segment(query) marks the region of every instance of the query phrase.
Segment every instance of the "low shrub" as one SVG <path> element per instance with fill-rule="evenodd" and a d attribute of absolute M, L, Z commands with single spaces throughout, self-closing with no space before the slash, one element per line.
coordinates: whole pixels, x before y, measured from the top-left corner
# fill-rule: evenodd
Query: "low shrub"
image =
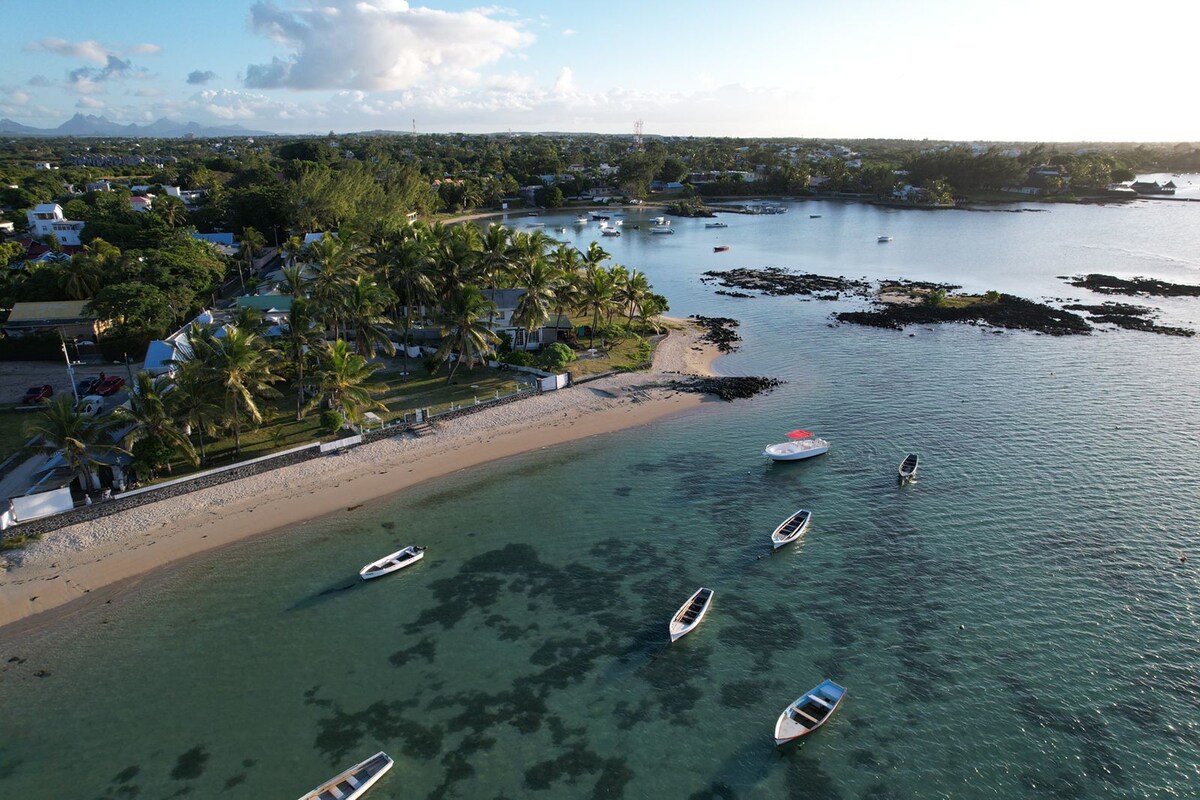
<path fill-rule="evenodd" d="M 562 343 L 556 342 L 546 347 L 541 355 L 541 362 L 543 366 L 550 370 L 560 370 L 567 364 L 576 360 L 576 354 L 571 348 Z"/>
<path fill-rule="evenodd" d="M 327 434 L 332 434 L 336 433 L 342 428 L 344 421 L 342 414 L 336 410 L 330 409 L 320 412 L 319 423 L 322 431 Z"/>

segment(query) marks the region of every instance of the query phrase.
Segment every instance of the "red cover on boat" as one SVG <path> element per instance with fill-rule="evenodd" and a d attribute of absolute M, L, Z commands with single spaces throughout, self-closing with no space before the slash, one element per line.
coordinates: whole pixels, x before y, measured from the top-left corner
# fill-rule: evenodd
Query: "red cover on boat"
<path fill-rule="evenodd" d="M 801 439 L 813 437 L 813 434 L 803 429 L 798 429 L 786 434 L 787 437 L 793 439 Z"/>

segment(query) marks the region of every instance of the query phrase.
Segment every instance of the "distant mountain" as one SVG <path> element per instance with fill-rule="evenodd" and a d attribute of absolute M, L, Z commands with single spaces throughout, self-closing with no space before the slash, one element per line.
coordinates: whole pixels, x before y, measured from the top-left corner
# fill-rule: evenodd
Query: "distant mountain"
<path fill-rule="evenodd" d="M 199 138 L 253 136 L 268 136 L 274 134 L 264 131 L 247 129 L 239 125 L 207 126 L 192 122 L 183 123 L 164 118 L 146 125 L 116 123 L 103 116 L 77 114 L 56 128 L 44 129 L 24 125 L 8 119 L 0 119 L 0 135 L 18 136 L 73 137 L 119 137 L 176 138 L 190 135 Z"/>

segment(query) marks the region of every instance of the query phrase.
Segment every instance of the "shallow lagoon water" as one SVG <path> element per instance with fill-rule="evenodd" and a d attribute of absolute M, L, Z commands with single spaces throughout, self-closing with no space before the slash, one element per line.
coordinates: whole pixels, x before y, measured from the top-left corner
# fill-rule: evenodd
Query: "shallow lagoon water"
<path fill-rule="evenodd" d="M 791 298 L 725 299 L 697 281 L 703 269 L 774 264 L 836 274 L 936 279 L 1036 296 L 1089 297 L 1054 278 L 1089 270 L 1199 281 L 1200 232 L 1191 208 L 1144 203 L 1129 207 L 1053 207 L 1045 213 L 888 213 L 867 206 L 798 204 L 787 217 L 731 217 L 724 231 L 685 219 L 673 237 L 630 234 L 604 243 L 622 263 L 645 269 L 679 313 L 724 314 L 742 319 L 743 350 L 717 363 L 725 373 L 777 375 L 788 384 L 751 402 L 715 403 L 661 423 L 507 460 L 197 559 L 48 631 L 0 644 L 0 685 L 0 795 L 42 798 L 291 797 L 381 748 L 398 762 L 370 797 L 827 798 L 1197 797 L 1200 685 L 1199 555 L 1181 565 L 1178 550 L 1195 550 L 1200 504 L 1198 342 L 1123 331 L 1063 339 L 958 326 L 897 332 L 828 325 L 828 312 L 846 306 Z M 850 688 L 839 715 L 802 746 L 777 755 L 769 734 L 780 708 L 827 676 Z M 833 440 L 832 453 L 809 464 L 767 465 L 760 447 L 800 424 Z M 697 632 L 665 648 L 667 618 L 699 584 L 716 589 L 713 608 Z M 423 563 L 365 586 L 354 579 L 361 564 L 412 541 L 431 548 Z M 802 542 L 770 556 L 769 531 L 799 506 L 814 509 L 813 527 Z M 899 488 L 895 466 L 909 449 L 922 453 L 920 479 Z M 1200 318 L 1199 307 L 1179 300 L 1158 304 L 1179 322 Z M 732 251 L 712 255 L 718 234 Z"/>

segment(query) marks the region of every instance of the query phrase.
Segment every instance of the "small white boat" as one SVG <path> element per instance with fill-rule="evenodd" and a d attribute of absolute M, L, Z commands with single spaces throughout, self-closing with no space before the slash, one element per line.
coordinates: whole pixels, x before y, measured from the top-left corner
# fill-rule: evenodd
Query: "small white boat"
<path fill-rule="evenodd" d="M 619 218 L 616 219 L 612 222 L 617 226 L 623 226 L 624 224 L 624 220 Z"/>
<path fill-rule="evenodd" d="M 775 461 L 794 461 L 807 459 L 827 453 L 831 444 L 826 440 L 810 436 L 806 438 L 798 438 L 791 441 L 770 445 L 763 451 L 763 455 L 768 457 Z"/>
<path fill-rule="evenodd" d="M 812 732 L 828 721 L 843 699 L 847 690 L 828 679 L 784 709 L 777 721 L 774 733 L 775 742 L 777 746 L 802 737 Z"/>
<path fill-rule="evenodd" d="M 565 226 L 561 226 L 556 229 L 557 232 L 561 234 L 565 234 L 567 232 L 567 228 Z"/>
<path fill-rule="evenodd" d="M 411 565 L 422 559 L 426 548 L 413 545 L 391 554 L 384 558 L 363 567 L 359 572 L 361 580 L 368 580 L 386 575 Z"/>
<path fill-rule="evenodd" d="M 705 223 L 705 228 L 715 229 L 716 228 L 727 228 L 728 226 L 726 223 L 720 222 Z"/>
<path fill-rule="evenodd" d="M 807 532 L 812 516 L 811 511 L 802 509 L 796 512 L 776 528 L 771 537 L 774 550 L 797 540 Z"/>
<path fill-rule="evenodd" d="M 585 225 L 589 222 L 588 215 L 580 215 L 575 218 L 574 224 L 579 225 Z"/>
<path fill-rule="evenodd" d="M 621 230 L 616 227 L 605 224 L 600 227 L 601 236 L 619 237 L 621 234 Z"/>
<path fill-rule="evenodd" d="M 877 237 L 877 243 L 885 243 L 893 241 L 893 237 L 886 235 L 882 235 Z"/>
<path fill-rule="evenodd" d="M 648 229 L 650 234 L 668 235 L 672 235 L 676 232 L 672 228 L 665 226 L 652 226 Z"/>
<path fill-rule="evenodd" d="M 651 225 L 656 226 L 665 227 L 670 226 L 671 221 L 662 216 L 650 218 Z"/>
<path fill-rule="evenodd" d="M 299 800 L 355 800 L 364 796 L 369 789 L 393 766 L 393 760 L 383 751 L 354 766 L 302 796 Z"/>
<path fill-rule="evenodd" d="M 919 458 L 917 454 L 913 453 L 909 453 L 901 463 L 898 468 L 899 480 L 906 481 L 916 476 L 919 463 Z"/>
<path fill-rule="evenodd" d="M 696 628 L 702 621 L 712 601 L 714 594 L 713 590 L 701 586 L 688 600 L 673 617 L 669 624 L 669 633 L 672 642 L 676 641 Z"/>

